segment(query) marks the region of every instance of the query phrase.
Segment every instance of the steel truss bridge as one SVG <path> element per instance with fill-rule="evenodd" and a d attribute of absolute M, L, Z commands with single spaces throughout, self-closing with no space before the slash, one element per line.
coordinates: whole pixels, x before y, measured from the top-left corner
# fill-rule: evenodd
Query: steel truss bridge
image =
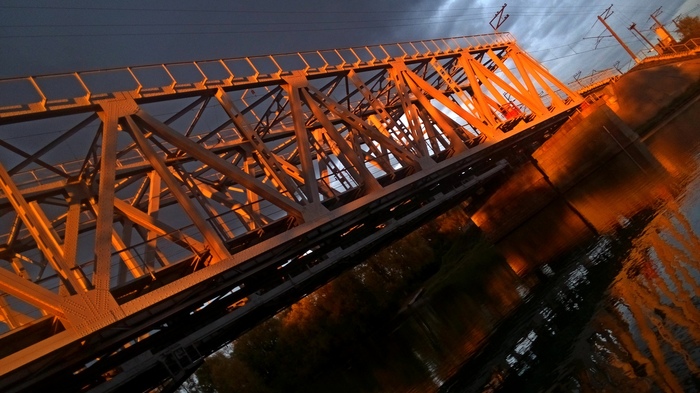
<path fill-rule="evenodd" d="M 86 391 L 173 389 L 196 369 L 202 359 L 247 329 L 322 284 L 387 241 L 411 229 L 469 193 L 505 167 L 498 155 L 542 130 L 556 128 L 583 99 L 520 49 L 508 32 L 485 35 L 279 55 L 154 65 L 0 80 L 0 386 L 2 392 L 51 389 Z"/>

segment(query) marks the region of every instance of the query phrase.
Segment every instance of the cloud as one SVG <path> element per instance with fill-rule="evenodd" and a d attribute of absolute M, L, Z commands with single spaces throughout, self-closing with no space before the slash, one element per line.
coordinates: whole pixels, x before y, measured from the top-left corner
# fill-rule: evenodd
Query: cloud
<path fill-rule="evenodd" d="M 358 0 L 342 3 L 313 0 L 294 1 L 270 0 L 258 2 L 225 2 L 206 0 L 195 3 L 184 0 L 156 0 L 146 3 L 130 0 L 114 3 L 76 0 L 64 6 L 27 6 L 22 0 L 7 0 L 0 6 L 4 16 L 0 22 L 0 77 L 31 75 L 130 65 L 278 53 L 490 33 L 489 21 L 503 4 L 503 0 L 449 1 Z M 558 0 L 536 0 L 516 3 L 512 0 L 505 9 L 510 16 L 500 30 L 513 33 L 521 46 L 552 70 L 561 79 L 568 79 L 579 69 L 584 72 L 610 67 L 617 61 L 628 63 L 630 59 L 621 48 L 604 48 L 615 45 L 613 38 L 605 38 L 594 53 L 595 40 L 582 40 L 586 36 L 595 36 L 605 31 L 599 22 L 591 29 L 598 15 L 609 6 L 609 0 L 594 0 L 583 3 L 564 3 Z M 610 23 L 636 52 L 644 46 L 626 29 L 633 20 L 646 30 L 650 25 L 649 16 L 660 4 L 627 0 L 618 0 Z M 681 10 L 689 11 L 697 0 L 664 0 L 662 20 L 667 22 Z"/>

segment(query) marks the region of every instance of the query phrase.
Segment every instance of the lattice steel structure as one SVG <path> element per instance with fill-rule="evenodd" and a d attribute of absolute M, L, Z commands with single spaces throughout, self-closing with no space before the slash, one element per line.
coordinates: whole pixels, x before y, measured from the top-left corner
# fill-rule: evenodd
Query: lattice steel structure
<path fill-rule="evenodd" d="M 318 264 L 345 254 L 362 241 L 362 227 L 386 231 L 411 212 L 394 215 L 405 206 L 419 210 L 437 201 L 437 185 L 459 180 L 463 186 L 476 178 L 463 169 L 480 153 L 510 138 L 568 114 L 582 99 L 521 50 L 508 32 L 485 35 L 313 52 L 136 67 L 0 80 L 0 300 L 0 387 L 5 391 L 37 388 L 58 381 L 76 389 L 109 390 L 107 382 L 137 378 L 139 363 L 167 346 L 160 337 L 177 340 L 190 334 L 183 320 L 204 339 L 208 317 L 213 321 L 288 283 L 290 278 L 311 275 Z M 175 380 L 205 353 L 191 348 L 157 359 Z M 370 225 L 367 217 L 377 214 L 386 218 Z"/>
<path fill-rule="evenodd" d="M 616 81 L 622 75 L 617 70 L 613 68 L 603 70 L 594 72 L 590 75 L 578 78 L 568 84 L 569 88 L 583 96 L 587 96 L 590 92 Z"/>

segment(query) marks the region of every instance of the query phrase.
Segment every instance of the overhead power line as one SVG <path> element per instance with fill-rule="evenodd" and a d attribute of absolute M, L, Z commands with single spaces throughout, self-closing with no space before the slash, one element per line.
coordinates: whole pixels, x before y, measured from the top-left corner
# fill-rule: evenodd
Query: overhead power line
<path fill-rule="evenodd" d="M 405 27 L 421 25 L 427 25 L 446 22 L 444 20 L 436 21 L 420 22 L 404 24 L 371 24 L 359 26 L 352 26 L 331 28 L 277 29 L 272 29 L 256 30 L 252 29 L 230 30 L 208 31 L 188 31 L 138 32 L 126 32 L 122 31 L 106 33 L 91 33 L 87 32 L 75 33 L 66 33 L 24 34 L 2 35 L 0 39 L 17 38 L 28 38 L 93 37 L 122 36 L 143 36 L 194 35 L 247 34 L 272 33 L 318 32 L 329 31 L 355 30 L 362 29 L 361 30 L 391 27 Z M 450 22 L 484 20 L 480 17 L 478 18 L 461 18 L 450 20 Z M 303 24 L 305 27 L 309 24 Z M 338 24 L 338 21 L 333 24 Z"/>

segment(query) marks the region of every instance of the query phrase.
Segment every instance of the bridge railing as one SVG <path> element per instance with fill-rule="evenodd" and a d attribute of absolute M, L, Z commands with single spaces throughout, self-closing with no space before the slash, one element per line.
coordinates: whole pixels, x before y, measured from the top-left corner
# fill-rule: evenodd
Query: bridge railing
<path fill-rule="evenodd" d="M 614 80 L 620 76 L 620 74 L 614 67 L 599 71 L 595 71 L 590 75 L 579 78 L 567 84 L 573 90 L 582 95 L 600 86 L 602 86 Z"/>
<path fill-rule="evenodd" d="M 700 53 L 700 38 L 694 38 L 684 43 L 667 47 L 663 51 L 664 53 L 659 55 L 647 57 L 648 58 L 643 59 L 641 63 L 645 63 L 665 60 L 677 58 L 691 55 L 695 54 Z"/>
<path fill-rule="evenodd" d="M 516 42 L 514 37 L 507 32 L 375 45 L 337 49 L 248 57 L 215 59 L 202 61 L 168 63 L 13 78 L 0 79 L 0 118 L 43 111 L 89 106 L 114 97 L 114 92 L 126 92 L 134 99 L 204 90 L 219 87 L 227 87 L 278 80 L 297 72 L 303 72 L 307 77 L 329 72 L 366 66 L 370 67 L 398 60 L 422 59 L 444 54 L 484 49 Z"/>

